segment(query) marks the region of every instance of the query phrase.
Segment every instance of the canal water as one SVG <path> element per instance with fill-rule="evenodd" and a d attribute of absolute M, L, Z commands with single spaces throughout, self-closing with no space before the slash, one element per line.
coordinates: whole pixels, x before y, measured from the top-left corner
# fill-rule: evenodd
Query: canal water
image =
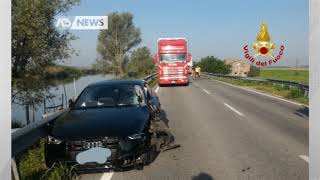
<path fill-rule="evenodd" d="M 74 97 L 76 92 L 76 96 L 78 96 L 85 87 L 90 84 L 96 82 L 104 80 L 109 80 L 114 78 L 114 76 L 112 75 L 91 75 L 87 76 L 83 76 L 78 79 L 74 81 L 70 81 L 66 82 L 62 81 L 58 83 L 59 85 L 52 87 L 50 87 L 49 92 L 55 96 L 51 99 L 46 100 L 46 106 L 54 106 L 58 105 L 62 103 L 62 93 L 63 95 L 66 91 L 67 100 Z M 12 103 L 11 114 L 12 112 L 12 121 L 16 121 L 22 123 L 20 124 L 25 125 L 27 124 L 26 107 L 24 106 Z M 36 109 L 34 115 L 33 113 L 32 108 L 33 107 L 29 107 L 29 119 L 32 124 L 33 121 L 33 115 L 35 116 L 34 117 L 35 121 L 41 120 L 44 112 L 44 103 L 40 103 L 35 109 Z M 64 108 L 66 105 L 66 100 L 64 96 Z M 75 87 L 74 89 L 74 85 L 75 83 Z M 64 90 L 65 87 L 65 91 Z"/>

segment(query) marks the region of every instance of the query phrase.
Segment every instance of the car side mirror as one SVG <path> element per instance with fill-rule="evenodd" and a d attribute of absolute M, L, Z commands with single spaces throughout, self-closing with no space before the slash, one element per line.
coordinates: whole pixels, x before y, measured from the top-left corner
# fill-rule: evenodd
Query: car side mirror
<path fill-rule="evenodd" d="M 68 102 L 68 107 L 72 107 L 74 104 L 74 103 L 73 99 L 69 99 Z"/>

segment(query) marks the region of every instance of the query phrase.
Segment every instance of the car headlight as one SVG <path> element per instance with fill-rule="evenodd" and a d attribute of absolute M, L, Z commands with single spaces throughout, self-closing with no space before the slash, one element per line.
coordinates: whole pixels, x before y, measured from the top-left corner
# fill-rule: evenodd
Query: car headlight
<path fill-rule="evenodd" d="M 144 133 L 139 133 L 135 134 L 128 136 L 128 139 L 131 140 L 137 140 L 142 139 L 146 136 L 145 135 Z"/>
<path fill-rule="evenodd" d="M 62 140 L 56 138 L 48 135 L 48 142 L 51 144 L 61 144 L 62 142 Z"/>

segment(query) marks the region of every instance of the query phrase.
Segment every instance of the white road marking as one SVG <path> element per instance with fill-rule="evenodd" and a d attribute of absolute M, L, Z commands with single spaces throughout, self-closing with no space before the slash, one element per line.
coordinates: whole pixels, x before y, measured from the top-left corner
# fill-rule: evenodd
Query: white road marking
<path fill-rule="evenodd" d="M 156 94 L 158 92 L 159 88 L 159 86 L 157 86 L 157 88 L 155 90 Z"/>
<path fill-rule="evenodd" d="M 204 92 L 210 95 L 211 94 L 208 90 L 204 89 L 202 89 Z"/>
<path fill-rule="evenodd" d="M 300 158 L 304 160 L 308 163 L 309 163 L 309 157 L 305 155 L 299 155 Z"/>
<path fill-rule="evenodd" d="M 226 103 L 224 103 L 224 105 L 236 113 L 241 116 L 245 116 L 243 114 L 231 106 Z"/>
<path fill-rule="evenodd" d="M 300 106 L 304 106 L 309 107 L 309 106 L 299 103 L 288 100 L 278 97 L 274 96 L 264 93 L 254 90 L 238 86 L 224 82 L 216 80 L 213 80 L 218 82 L 220 83 L 228 85 L 234 87 L 245 90 L 251 92 L 261 95 L 269 97 L 275 99 L 283 101 L 289 103 Z"/>
<path fill-rule="evenodd" d="M 111 180 L 114 173 L 112 172 L 107 172 L 105 173 L 89 174 L 84 174 L 79 177 L 79 180 L 89 180 L 87 179 L 94 180 Z"/>
<path fill-rule="evenodd" d="M 101 180 L 111 180 L 113 175 L 113 172 L 109 173 L 103 173 L 103 174 L 100 179 Z"/>

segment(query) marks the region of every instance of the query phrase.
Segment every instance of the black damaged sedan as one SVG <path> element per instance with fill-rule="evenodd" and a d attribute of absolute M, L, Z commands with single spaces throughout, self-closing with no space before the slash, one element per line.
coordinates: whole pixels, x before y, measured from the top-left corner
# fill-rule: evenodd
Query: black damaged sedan
<path fill-rule="evenodd" d="M 152 151 L 156 151 L 155 143 L 152 144 L 152 132 L 150 128 L 152 122 L 160 111 L 160 103 L 158 97 L 144 81 L 140 80 L 110 80 L 89 85 L 83 90 L 75 102 L 69 102 L 70 110 L 49 125 L 49 131 L 48 142 L 45 148 L 45 157 L 47 166 L 50 167 L 56 162 L 67 162 L 79 165 L 80 169 L 120 169 L 132 166 L 138 169 L 142 169 L 144 165 L 150 163 Z"/>

